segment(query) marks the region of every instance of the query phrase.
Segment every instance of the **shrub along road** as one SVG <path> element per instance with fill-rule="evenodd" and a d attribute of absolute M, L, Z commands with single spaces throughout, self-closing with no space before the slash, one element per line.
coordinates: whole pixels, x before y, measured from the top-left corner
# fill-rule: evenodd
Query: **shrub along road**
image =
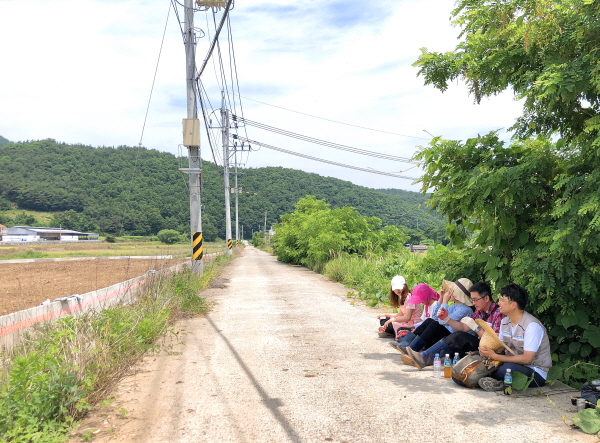
<path fill-rule="evenodd" d="M 374 309 L 350 304 L 346 288 L 306 269 L 277 262 L 274 257 L 253 248 L 246 248 L 244 255 L 231 262 L 212 287 L 201 294 L 215 303 L 213 311 L 205 317 L 189 319 L 178 323 L 180 343 L 160 355 L 148 357 L 133 370 L 134 374 L 119 383 L 113 403 L 90 414 L 77 432 L 98 430 L 93 441 L 130 442 L 395 442 L 399 441 L 418 442 L 592 442 L 598 439 L 566 426 L 560 418 L 575 412 L 569 401 L 569 394 L 524 398 L 511 397 L 458 387 L 449 379 L 434 380 L 431 370 L 420 371 L 402 364 L 387 340 L 376 338 L 377 324 Z M 78 436 L 70 441 L 82 441 Z"/>

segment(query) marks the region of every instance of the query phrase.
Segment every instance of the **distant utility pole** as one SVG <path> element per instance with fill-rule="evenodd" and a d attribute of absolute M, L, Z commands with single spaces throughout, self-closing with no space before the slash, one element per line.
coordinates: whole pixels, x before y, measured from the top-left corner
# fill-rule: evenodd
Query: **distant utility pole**
<path fill-rule="evenodd" d="M 266 232 L 267 220 L 267 211 L 265 211 L 264 227 L 263 234 L 265 246 L 267 243 L 267 236 Z"/>
<path fill-rule="evenodd" d="M 232 242 L 231 225 L 230 196 L 231 190 L 229 180 L 229 118 L 228 111 L 225 106 L 225 95 L 223 90 L 222 92 L 222 105 L 221 112 L 222 134 L 223 151 L 224 171 L 225 204 L 226 222 L 227 255 L 231 255 L 233 246 Z"/>
<path fill-rule="evenodd" d="M 200 184 L 201 163 L 200 150 L 200 125 L 197 116 L 196 87 L 195 77 L 196 73 L 195 54 L 196 36 L 194 26 L 194 0 L 184 0 L 184 29 L 185 39 L 184 44 L 186 56 L 187 111 L 187 119 L 183 119 L 183 145 L 188 148 L 188 154 L 189 168 L 183 168 L 179 170 L 189 175 L 190 211 L 190 225 L 192 245 L 192 272 L 202 274 L 204 269 L 202 231 L 201 219 Z"/>

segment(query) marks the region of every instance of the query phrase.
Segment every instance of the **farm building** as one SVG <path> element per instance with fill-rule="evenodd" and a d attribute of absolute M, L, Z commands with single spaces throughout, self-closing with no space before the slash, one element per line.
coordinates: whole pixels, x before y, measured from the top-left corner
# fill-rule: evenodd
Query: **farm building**
<path fill-rule="evenodd" d="M 7 229 L 7 233 L 2 236 L 2 242 L 28 242 L 51 241 L 69 241 L 92 240 L 99 240 L 99 235 L 95 233 L 86 233 L 59 228 L 37 227 L 15 226 Z"/>

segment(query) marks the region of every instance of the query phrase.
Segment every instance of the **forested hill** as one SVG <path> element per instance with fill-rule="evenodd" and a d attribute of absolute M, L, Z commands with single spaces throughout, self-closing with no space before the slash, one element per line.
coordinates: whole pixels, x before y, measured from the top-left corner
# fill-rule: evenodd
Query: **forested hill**
<path fill-rule="evenodd" d="M 7 200 L 21 208 L 43 211 L 77 211 L 61 219 L 63 227 L 119 234 L 149 235 L 166 228 L 189 232 L 189 202 L 187 186 L 188 178 L 179 172 L 178 168 L 187 166 L 187 158 L 179 159 L 171 154 L 137 147 L 93 147 L 60 143 L 50 139 L 39 141 L 8 143 L 0 147 L 0 200 Z M 442 224 L 441 219 L 428 215 L 424 203 L 427 197 L 403 190 L 400 196 L 386 194 L 378 190 L 357 186 L 349 182 L 291 169 L 270 167 L 239 170 L 239 185 L 244 191 L 239 197 L 239 219 L 244 228 L 244 238 L 250 238 L 252 230 L 262 229 L 266 210 L 268 226 L 279 221 L 279 215 L 293 211 L 295 203 L 302 197 L 311 194 L 335 206 L 353 206 L 362 214 L 381 218 L 385 224 L 394 224 L 415 228 L 419 219 L 419 228 L 430 230 L 426 237 L 436 237 Z M 203 232 L 207 240 L 225 236 L 224 197 L 222 168 L 206 160 L 203 164 L 202 214 Z M 233 209 L 234 195 L 232 195 L 232 224 L 235 214 Z"/>
<path fill-rule="evenodd" d="M 2 146 L 8 143 L 10 143 L 8 142 L 10 141 L 5 138 L 1 136 L 0 137 L 0 146 Z"/>

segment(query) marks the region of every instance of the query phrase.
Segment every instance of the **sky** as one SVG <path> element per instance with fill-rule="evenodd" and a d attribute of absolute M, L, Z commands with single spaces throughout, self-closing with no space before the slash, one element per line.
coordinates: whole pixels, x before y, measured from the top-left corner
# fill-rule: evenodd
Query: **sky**
<path fill-rule="evenodd" d="M 444 93 L 425 85 L 413 64 L 423 46 L 432 51 L 450 51 L 456 46 L 459 30 L 450 23 L 451 0 L 379 0 L 375 3 L 355 0 L 286 0 L 268 1 L 236 0 L 230 16 L 232 45 L 225 27 L 220 39 L 221 57 L 226 75 L 228 105 L 233 113 L 269 126 L 355 148 L 409 158 L 434 135 L 463 140 L 493 130 L 512 126 L 522 107 L 509 92 L 475 104 L 462 83 L 456 82 Z M 180 26 L 168 0 L 0 0 L 0 135 L 14 142 L 50 138 L 66 143 L 96 146 L 141 146 L 186 156 L 188 150 L 182 146 L 181 121 L 186 115 L 185 55 Z M 422 187 L 413 180 L 368 173 L 317 162 L 253 145 L 253 152 L 238 153 L 240 167 L 280 166 L 337 178 L 372 188 L 396 188 L 417 191 Z M 418 178 L 422 171 L 414 165 L 355 154 L 305 142 L 253 127 L 239 128 L 239 134 L 256 141 L 306 155 L 353 166 Z M 210 117 L 214 126 L 219 125 L 222 81 L 217 50 L 200 76 L 215 114 Z M 222 11 L 215 13 L 198 11 L 194 18 L 197 31 L 197 65 L 204 60 Z M 222 162 L 221 135 L 215 131 L 216 148 L 212 151 L 203 127 L 201 153 L 203 160 Z M 235 52 L 235 66 L 231 69 L 230 47 Z M 233 70 L 237 68 L 237 82 L 232 81 Z M 183 21 L 183 7 L 178 8 Z"/>

